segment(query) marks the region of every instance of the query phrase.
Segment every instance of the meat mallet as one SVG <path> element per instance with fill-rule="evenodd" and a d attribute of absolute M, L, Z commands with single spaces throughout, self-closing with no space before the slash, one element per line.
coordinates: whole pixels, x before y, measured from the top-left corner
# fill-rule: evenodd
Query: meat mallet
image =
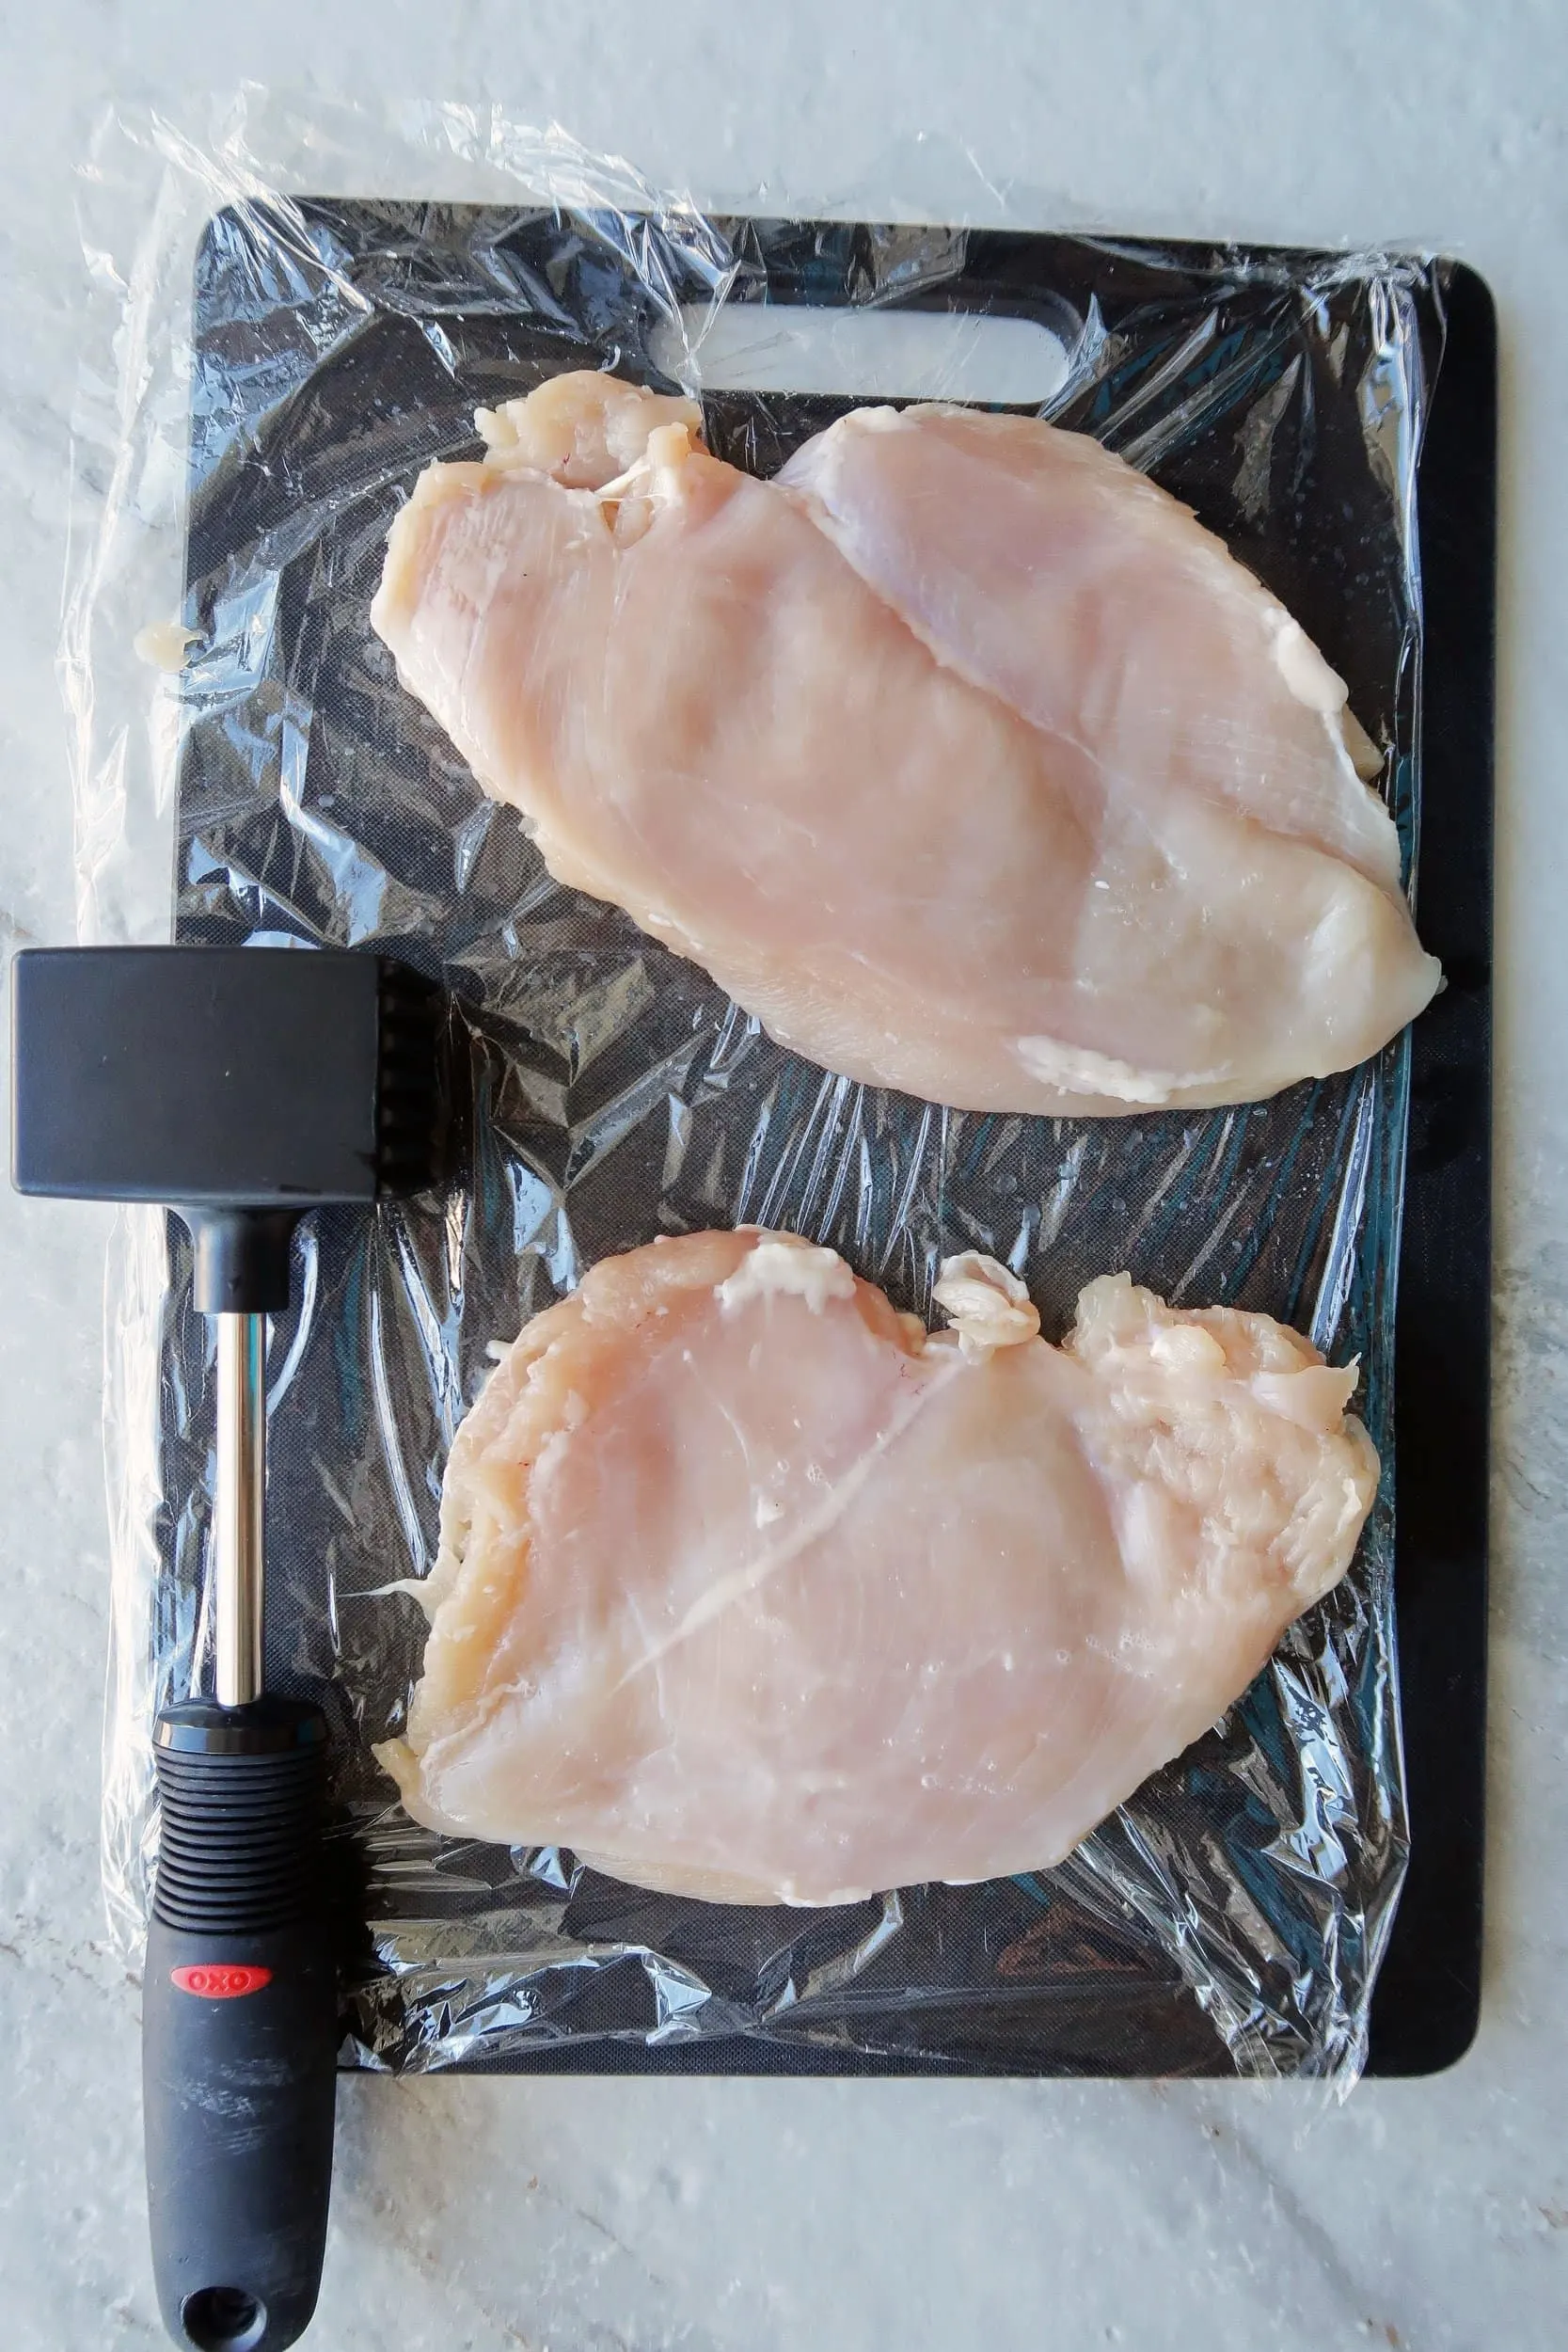
<path fill-rule="evenodd" d="M 150 2217 L 157 2296 L 170 2336 L 193 2352 L 273 2352 L 294 2342 L 311 2319 L 319 2287 L 330 2190 L 337 2038 L 336 1974 L 322 1851 L 328 1722 L 314 1702 L 266 1694 L 264 1629 L 265 1319 L 289 1308 L 292 1233 L 302 1214 L 318 1203 L 366 1203 L 437 1181 L 444 1124 L 444 999 L 435 985 L 395 960 L 348 950 L 182 946 L 26 951 L 14 962 L 13 1176 L 21 1192 L 169 1205 L 194 1242 L 193 1305 L 215 1323 L 215 1476 L 210 1564 L 214 1692 L 164 1708 L 152 1732 L 162 1820 L 143 1990 L 144 2104 Z"/>

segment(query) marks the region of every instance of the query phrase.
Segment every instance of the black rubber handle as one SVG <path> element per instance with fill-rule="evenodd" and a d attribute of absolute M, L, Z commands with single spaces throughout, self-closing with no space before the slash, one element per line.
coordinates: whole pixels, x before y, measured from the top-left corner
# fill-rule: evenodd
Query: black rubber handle
<path fill-rule="evenodd" d="M 155 1739 L 163 1822 L 143 1995 L 143 2074 L 147 2173 L 154 2276 L 163 2319 L 175 2343 L 194 2352 L 280 2352 L 309 2325 L 319 2288 L 330 2195 L 337 2035 L 336 1973 L 320 1867 L 326 1724 L 317 1708 L 266 1698 L 242 1709 L 194 1701 L 160 1716 Z"/>

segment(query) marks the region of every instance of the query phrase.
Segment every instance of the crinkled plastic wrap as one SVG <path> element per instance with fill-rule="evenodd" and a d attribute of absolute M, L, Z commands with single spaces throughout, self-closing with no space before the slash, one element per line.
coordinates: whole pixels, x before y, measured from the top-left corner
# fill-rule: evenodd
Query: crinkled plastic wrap
<path fill-rule="evenodd" d="M 472 414 L 571 366 L 697 388 L 715 307 L 770 304 L 782 336 L 799 305 L 1006 314 L 1049 327 L 1063 358 L 1047 414 L 1104 439 L 1187 501 L 1282 598 L 1345 676 L 1413 856 L 1420 612 L 1412 494 L 1423 405 L 1442 335 L 1442 272 L 1411 259 L 1242 253 L 990 230 L 706 218 L 550 135 L 435 106 L 385 125 L 347 112 L 289 127 L 253 103 L 199 143 L 159 122 L 108 125 L 85 185 L 86 238 L 104 336 L 84 380 L 77 447 L 83 502 L 63 660 L 77 743 L 84 931 L 158 936 L 171 861 L 177 936 L 396 950 L 450 985 L 473 1089 L 472 1168 L 451 1196 L 311 1220 L 298 1236 L 294 1310 L 270 1331 L 269 1674 L 326 1694 L 359 1909 L 345 2057 L 392 2070 L 535 2057 L 553 2063 L 878 2064 L 1031 2071 L 1354 2074 L 1405 1853 L 1391 1601 L 1392 1475 L 1347 1581 L 1292 1629 L 1248 1694 L 1055 1870 L 977 1887 L 921 1886 L 836 1912 L 711 1907 L 622 1887 L 558 1852 L 436 1838 L 406 1819 L 368 1749 L 402 1724 L 426 1628 L 404 1583 L 430 1569 L 447 1446 L 502 1343 L 603 1254 L 665 1234 L 749 1219 L 830 1242 L 901 1307 L 924 1311 L 943 1253 L 983 1248 L 1020 1271 L 1057 1336 L 1085 1278 L 1122 1267 L 1174 1300 L 1262 1308 L 1363 1367 L 1363 1414 L 1391 1471 L 1390 1372 L 1407 1065 L 1401 1041 L 1366 1068 L 1244 1108 L 1086 1122 L 964 1115 L 834 1078 L 776 1046 L 700 972 L 546 873 L 515 813 L 486 802 L 433 720 L 402 691 L 366 617 L 388 524 L 425 463 L 474 453 Z M 118 1933 L 138 1934 L 156 1840 L 148 1727 L 204 1667 L 214 1370 L 180 1227 L 141 1214 L 123 1225 L 108 1288 L 115 1623 L 106 1757 L 105 1881 Z M 706 389 L 706 429 L 719 453 L 765 474 L 848 401 Z M 190 633 L 182 663 L 157 681 L 128 651 L 147 623 Z M 179 664 L 182 640 L 164 628 L 142 645 Z"/>

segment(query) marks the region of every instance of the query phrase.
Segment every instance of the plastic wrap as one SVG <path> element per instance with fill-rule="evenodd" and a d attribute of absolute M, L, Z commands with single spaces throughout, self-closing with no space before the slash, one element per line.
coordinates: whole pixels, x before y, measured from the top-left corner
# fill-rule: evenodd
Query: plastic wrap
<path fill-rule="evenodd" d="M 487 802 L 367 627 L 387 527 L 424 463 L 475 453 L 472 414 L 567 366 L 601 366 L 696 390 L 717 306 L 795 305 L 1000 312 L 1049 326 L 1065 362 L 1042 413 L 1102 437 L 1187 501 L 1282 598 L 1348 681 L 1414 858 L 1420 607 L 1412 492 L 1426 389 L 1442 342 L 1442 272 L 1415 259 L 1220 252 L 957 229 L 707 218 L 562 139 L 451 107 L 290 122 L 252 105 L 199 142 L 162 122 L 107 124 L 84 184 L 85 238 L 98 309 L 76 432 L 80 501 L 62 667 L 74 725 L 84 935 L 160 936 L 171 866 L 178 937 L 344 944 L 404 953 L 452 989 L 474 1095 L 472 1169 L 451 1196 L 309 1220 L 297 1240 L 296 1309 L 270 1332 L 269 1676 L 327 1693 L 346 1842 L 362 1894 L 345 2058 L 393 2070 L 476 2062 L 629 2063 L 689 2044 L 693 2064 L 904 2064 L 1026 2071 L 1354 2073 L 1406 1851 L 1392 1621 L 1391 1350 L 1407 1077 L 1402 1041 L 1362 1069 L 1250 1107 L 1090 1122 L 962 1115 L 830 1076 L 774 1045 L 696 969 L 546 875 L 515 815 Z M 982 1886 L 909 1888 L 840 1912 L 741 1911 L 639 1893 L 546 1851 L 439 1839 L 407 1820 L 368 1750 L 401 1724 L 426 1629 L 401 1582 L 429 1570 L 447 1444 L 489 1368 L 489 1352 L 603 1254 L 668 1233 L 746 1220 L 829 1241 L 903 1307 L 926 1312 L 939 1258 L 979 1247 L 1019 1270 L 1056 1336 L 1085 1279 L 1122 1267 L 1175 1301 L 1262 1308 L 1363 1367 L 1362 1410 L 1386 1469 L 1356 1566 L 1215 1728 L 1051 1872 Z M 114 1637 L 105 1760 L 104 1868 L 113 1925 L 134 1946 L 156 1841 L 148 1729 L 156 1708 L 203 1672 L 213 1363 L 178 1225 L 139 1214 L 119 1228 L 107 1294 Z M 765 474 L 849 403 L 828 395 L 709 390 L 705 424 L 717 452 Z M 155 680 L 130 651 L 141 645 L 179 665 Z"/>

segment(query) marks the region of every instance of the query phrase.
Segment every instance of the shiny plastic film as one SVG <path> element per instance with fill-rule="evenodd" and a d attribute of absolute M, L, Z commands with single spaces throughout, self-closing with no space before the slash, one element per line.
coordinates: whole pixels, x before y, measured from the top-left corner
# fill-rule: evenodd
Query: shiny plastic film
<path fill-rule="evenodd" d="M 1406 1045 L 1258 1104 L 1085 1121 L 960 1113 L 830 1075 L 776 1044 L 698 968 L 548 875 L 515 812 L 487 800 L 369 627 L 388 528 L 427 463 L 479 453 L 473 414 L 582 367 L 700 397 L 712 450 L 763 476 L 862 396 L 990 398 L 1096 436 L 1186 502 L 1284 602 L 1347 681 L 1413 870 L 1419 799 L 1415 711 L 1422 639 L 1414 470 L 1445 317 L 1442 266 L 1404 256 L 1244 252 L 1025 230 L 1046 216 L 918 155 L 842 221 L 789 219 L 778 199 L 705 214 L 607 159 L 481 108 L 290 109 L 254 93 L 195 131 L 153 117 L 105 120 L 81 183 L 90 301 L 75 433 L 75 516 L 61 664 L 74 746 L 82 936 L 156 939 L 191 941 L 349 946 L 407 957 L 451 991 L 469 1149 L 450 1193 L 309 1219 L 295 1242 L 294 1307 L 269 1330 L 268 1677 L 322 1695 L 333 1721 L 344 1878 L 355 1889 L 344 2061 L 395 2071 L 513 2062 L 1121 2073 L 1355 2075 L 1406 1852 L 1392 1617 L 1392 1343 L 1407 1085 Z M 1386 1468 L 1354 1567 L 1220 1722 L 1053 1869 L 974 1886 L 916 1885 L 828 1911 L 709 1905 L 624 1886 L 562 1851 L 441 1838 L 408 1819 L 370 1750 L 403 1728 L 427 1628 L 413 1588 L 435 1563 L 441 1475 L 453 1434 L 506 1342 L 610 1252 L 742 1222 L 829 1243 L 900 1308 L 927 1318 L 941 1259 L 977 1248 L 1015 1270 L 1057 1339 L 1085 1280 L 1121 1268 L 1174 1303 L 1264 1310 L 1362 1371 L 1357 1404 Z M 207 1677 L 214 1359 L 178 1222 L 136 1212 L 117 1232 L 106 1294 L 114 1629 L 105 1756 L 104 1865 L 114 1932 L 135 1949 L 157 1846 L 149 1729 L 157 1708 Z"/>

